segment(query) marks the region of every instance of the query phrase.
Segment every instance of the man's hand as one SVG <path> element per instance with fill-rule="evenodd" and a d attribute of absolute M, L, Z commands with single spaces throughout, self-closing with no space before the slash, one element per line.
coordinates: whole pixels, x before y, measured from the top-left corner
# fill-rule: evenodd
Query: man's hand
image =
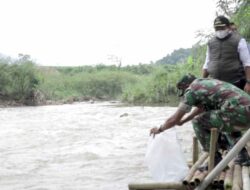
<path fill-rule="evenodd" d="M 155 135 L 161 133 L 162 131 L 160 128 L 159 126 L 159 128 L 155 127 L 151 129 L 150 132 L 150 137 L 152 134 L 154 139 Z"/>
<path fill-rule="evenodd" d="M 246 83 L 245 88 L 244 86 L 244 91 L 248 93 L 249 95 L 250 93 L 250 83 Z"/>
<path fill-rule="evenodd" d="M 160 125 L 162 126 L 158 128 L 156 127 L 151 129 L 150 131 L 150 135 L 154 135 L 152 136 L 155 137 L 155 135 L 160 133 L 173 127 L 180 121 L 185 114 L 185 111 L 181 110 L 182 109 L 177 109 L 177 111 L 165 121 L 163 125 Z"/>

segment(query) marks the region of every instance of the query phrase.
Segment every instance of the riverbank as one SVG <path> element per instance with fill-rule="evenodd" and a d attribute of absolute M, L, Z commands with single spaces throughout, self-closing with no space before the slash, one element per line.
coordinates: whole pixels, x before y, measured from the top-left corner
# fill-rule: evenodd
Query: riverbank
<path fill-rule="evenodd" d="M 105 97 L 98 98 L 87 96 L 79 97 L 81 96 L 70 96 L 66 98 L 62 99 L 58 99 L 48 100 L 45 95 L 41 92 L 37 90 L 28 98 L 21 100 L 14 100 L 7 96 L 0 96 L 0 108 L 7 107 L 12 107 L 33 106 L 37 106 L 52 105 L 56 105 L 71 104 L 77 102 L 86 102 L 93 103 L 98 102 L 109 101 L 113 102 L 113 101 L 117 102 L 118 101 L 128 106 L 148 106 L 152 107 L 165 106 L 174 107 L 178 106 L 180 99 L 176 96 L 169 96 L 167 102 L 155 102 L 155 103 L 144 101 L 133 102 L 123 101 L 119 99 L 112 99 Z"/>
<path fill-rule="evenodd" d="M 56 105 L 71 104 L 75 102 L 88 102 L 93 103 L 96 101 L 92 99 L 82 98 L 83 99 L 68 98 L 70 99 L 60 100 L 45 100 L 41 101 L 27 100 L 23 101 L 7 100 L 0 99 L 0 108 L 11 107 L 15 107 L 32 106 L 37 106 L 52 105 Z"/>
<path fill-rule="evenodd" d="M 91 104 L 93 104 L 97 102 L 109 101 L 110 102 L 120 102 L 127 106 L 141 106 L 160 107 L 165 106 L 174 107 L 178 106 L 179 101 L 177 99 L 170 101 L 166 103 L 141 103 L 143 102 L 137 103 L 131 103 L 125 102 L 118 100 L 110 100 L 98 99 L 86 97 L 80 98 L 76 97 L 72 97 L 67 99 L 61 100 L 49 100 L 37 101 L 27 100 L 22 102 L 20 101 L 10 100 L 6 100 L 0 99 L 0 108 L 11 107 L 16 107 L 35 106 L 55 105 L 71 104 L 79 102 L 87 102 Z"/>

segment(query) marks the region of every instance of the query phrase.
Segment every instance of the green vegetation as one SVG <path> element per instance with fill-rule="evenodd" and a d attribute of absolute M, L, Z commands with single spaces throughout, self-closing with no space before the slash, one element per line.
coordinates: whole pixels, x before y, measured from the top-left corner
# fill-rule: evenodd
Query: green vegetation
<path fill-rule="evenodd" d="M 100 70 L 94 67 L 89 70 L 89 67 L 82 67 L 74 69 L 75 68 L 61 67 L 57 67 L 47 68 L 45 67 L 40 69 L 40 74 L 42 77 L 42 81 L 39 86 L 38 89 L 45 95 L 46 99 L 55 100 L 73 98 L 81 100 L 82 99 L 99 99 L 104 100 L 117 99 L 122 93 L 123 88 L 126 84 L 135 83 L 137 80 L 136 76 L 128 72 L 121 71 L 117 70 L 112 70 L 108 67 L 104 67 Z"/>
<path fill-rule="evenodd" d="M 200 76 L 201 70 L 205 57 L 206 45 L 195 44 L 192 48 L 186 49 L 179 49 L 159 60 L 154 63 L 148 64 L 141 64 L 134 66 L 125 66 L 127 67 L 98 65 L 94 67 L 93 66 L 71 67 L 40 67 L 33 62 L 28 55 L 24 55 L 20 54 L 18 59 L 14 60 L 10 58 L 0 57 L 0 101 L 13 101 L 29 105 L 43 104 L 47 101 L 58 101 L 69 102 L 95 99 L 102 100 L 119 100 L 130 103 L 137 104 L 161 104 L 176 105 L 177 101 L 177 94 L 175 85 L 182 74 L 191 73 Z M 222 13 L 230 17 L 238 26 L 238 30 L 246 39 L 250 40 L 250 16 L 249 11 L 250 4 L 248 0 L 241 0 L 237 1 L 237 5 L 233 10 L 229 8 L 231 6 L 224 6 L 236 2 L 232 0 L 218 0 L 218 7 Z"/>
<path fill-rule="evenodd" d="M 2 99 L 11 100 L 26 104 L 40 104 L 36 101 L 71 101 L 78 101 L 94 99 L 101 100 L 119 100 L 130 103 L 137 104 L 154 104 L 163 103 L 174 104 L 177 100 L 175 84 L 182 75 L 188 72 L 199 75 L 201 68 L 203 57 L 194 57 L 190 54 L 185 63 L 173 64 L 142 64 L 135 66 L 129 66 L 123 67 L 99 65 L 93 67 L 89 66 L 77 67 L 40 67 L 31 61 L 29 56 L 25 55 L 20 55 L 18 60 L 6 59 L 2 58 L 0 64 L 0 72 L 1 80 L 0 93 Z M 204 49 L 199 55 L 204 56 Z M 203 48 L 197 48 L 199 51 Z"/>
<path fill-rule="evenodd" d="M 2 99 L 7 100 L 14 100 L 18 102 L 24 102 L 28 100 L 32 99 L 34 90 L 38 87 L 39 83 L 39 81 L 36 74 L 37 70 L 35 64 L 31 61 L 29 60 L 29 56 L 20 54 L 18 60 L 13 61 L 8 58 L 1 58 L 0 61 L 0 95 Z"/>

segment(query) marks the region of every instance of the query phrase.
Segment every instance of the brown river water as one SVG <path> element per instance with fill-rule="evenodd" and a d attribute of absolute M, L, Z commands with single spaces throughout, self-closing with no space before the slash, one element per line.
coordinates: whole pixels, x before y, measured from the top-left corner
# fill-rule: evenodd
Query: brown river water
<path fill-rule="evenodd" d="M 2 190 L 112 190 L 128 190 L 128 183 L 133 183 L 152 182 L 152 178 L 145 163 L 145 157 L 150 129 L 163 123 L 167 117 L 171 115 L 177 108 L 171 107 L 149 107 L 135 106 L 131 107 L 123 106 L 119 103 L 102 102 L 92 103 L 78 103 L 67 105 L 44 106 L 32 107 L 0 108 L 0 188 Z M 186 160 L 191 160 L 191 152 L 193 131 L 190 122 L 184 126 L 177 128 L 177 135 L 183 150 Z"/>

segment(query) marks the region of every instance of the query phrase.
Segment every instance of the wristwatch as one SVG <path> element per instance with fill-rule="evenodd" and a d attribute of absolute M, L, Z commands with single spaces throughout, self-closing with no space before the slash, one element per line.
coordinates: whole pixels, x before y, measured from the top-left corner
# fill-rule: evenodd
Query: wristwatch
<path fill-rule="evenodd" d="M 161 125 L 158 130 L 160 133 L 163 132 L 163 128 L 162 130 L 163 125 Z"/>

